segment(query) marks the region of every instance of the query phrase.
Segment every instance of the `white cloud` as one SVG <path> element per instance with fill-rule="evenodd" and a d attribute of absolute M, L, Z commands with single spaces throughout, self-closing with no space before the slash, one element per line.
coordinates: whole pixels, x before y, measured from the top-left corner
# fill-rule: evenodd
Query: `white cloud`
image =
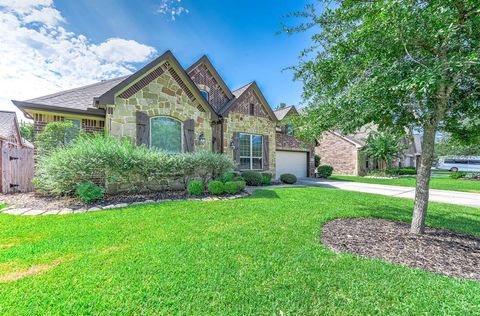
<path fill-rule="evenodd" d="M 0 108 L 5 108 L 4 100 L 9 99 L 25 100 L 61 90 L 75 87 L 131 73 L 136 63 L 145 62 L 157 51 L 153 48 L 135 41 L 116 38 L 112 38 L 100 43 L 93 43 L 81 34 L 76 34 L 68 31 L 62 26 L 64 19 L 61 14 L 54 6 L 52 0 L 0 0 L 0 34 L 2 34 L 0 49 Z"/>
<path fill-rule="evenodd" d="M 181 5 L 181 0 L 160 0 L 160 3 L 158 7 L 156 12 L 160 14 L 169 15 L 172 21 L 175 21 L 177 16 L 179 16 L 183 14 L 188 14 L 189 12 L 190 11 Z"/>

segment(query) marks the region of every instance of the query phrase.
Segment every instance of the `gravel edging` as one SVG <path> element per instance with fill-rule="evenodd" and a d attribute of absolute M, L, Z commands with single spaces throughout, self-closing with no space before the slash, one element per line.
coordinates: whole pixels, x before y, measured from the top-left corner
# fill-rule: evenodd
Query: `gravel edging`
<path fill-rule="evenodd" d="M 410 225 L 402 222 L 367 218 L 347 218 L 333 220 L 325 224 L 322 229 L 321 242 L 328 247 L 336 252 L 347 252 L 357 254 L 364 257 L 382 259 L 386 261 L 445 275 L 471 279 L 480 281 L 480 238 L 459 234 L 448 230 L 426 227 L 424 235 L 414 235 L 409 232 Z"/>
<path fill-rule="evenodd" d="M 156 193 L 144 195 L 126 195 L 109 197 L 95 204 L 88 205 L 80 204 L 75 200 L 67 198 L 57 198 L 59 199 L 37 197 L 32 194 L 23 194 L 12 196 L 4 201 L 0 202 L 1 205 L 4 202 L 11 205 L 5 208 L 0 209 L 0 213 L 15 215 L 29 216 L 46 215 L 60 215 L 81 213 L 124 208 L 130 206 L 153 203 L 160 203 L 176 201 L 208 201 L 231 200 L 240 198 L 251 195 L 247 192 L 231 195 L 195 197 L 189 196 L 183 193 L 170 192 L 168 193 Z M 29 206 L 33 204 L 36 200 L 40 206 L 33 207 Z M 58 208 L 59 203 L 64 205 L 64 207 Z M 154 198 L 160 196 L 162 198 Z"/>

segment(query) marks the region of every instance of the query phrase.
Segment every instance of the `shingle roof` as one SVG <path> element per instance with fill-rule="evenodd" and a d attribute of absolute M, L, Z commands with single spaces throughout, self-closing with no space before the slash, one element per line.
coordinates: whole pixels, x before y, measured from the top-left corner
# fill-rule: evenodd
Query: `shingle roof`
<path fill-rule="evenodd" d="M 15 134 L 15 121 L 16 113 L 14 112 L 0 111 L 0 138 L 8 139 L 9 138 L 13 135 Z"/>
<path fill-rule="evenodd" d="M 115 86 L 128 77 L 128 75 L 116 78 L 103 81 L 89 85 L 67 90 L 52 94 L 25 101 L 25 102 L 50 106 L 55 107 L 67 108 L 75 110 L 81 110 L 94 109 L 93 98 L 98 97 Z"/>
<path fill-rule="evenodd" d="M 274 112 L 278 120 L 282 120 L 289 112 L 292 108 L 295 108 L 295 106 L 291 105 L 293 106 L 289 106 L 275 110 Z"/>

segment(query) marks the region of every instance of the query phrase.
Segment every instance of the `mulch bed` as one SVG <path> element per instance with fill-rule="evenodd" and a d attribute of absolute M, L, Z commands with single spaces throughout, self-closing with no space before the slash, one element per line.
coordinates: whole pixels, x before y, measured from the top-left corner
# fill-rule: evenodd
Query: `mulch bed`
<path fill-rule="evenodd" d="M 409 232 L 410 225 L 401 222 L 364 218 L 357 218 L 353 219 L 338 219 L 328 222 L 323 226 L 321 238 L 322 243 L 336 252 L 350 252 L 366 257 L 382 259 L 386 261 L 445 275 L 480 280 L 480 238 L 458 234 L 451 231 L 434 228 L 426 228 L 424 235 L 414 235 Z"/>

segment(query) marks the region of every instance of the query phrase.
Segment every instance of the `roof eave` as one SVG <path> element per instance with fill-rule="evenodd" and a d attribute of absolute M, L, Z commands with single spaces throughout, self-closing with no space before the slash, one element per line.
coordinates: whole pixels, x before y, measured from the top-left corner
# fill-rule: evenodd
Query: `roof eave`
<path fill-rule="evenodd" d="M 101 109 L 97 109 L 89 108 L 85 110 L 73 109 L 69 108 L 52 106 L 48 105 L 16 100 L 11 100 L 22 112 L 26 113 L 25 109 L 26 110 L 43 110 L 52 112 L 65 113 L 79 114 L 88 115 L 92 116 L 105 117 L 105 110 Z"/>

